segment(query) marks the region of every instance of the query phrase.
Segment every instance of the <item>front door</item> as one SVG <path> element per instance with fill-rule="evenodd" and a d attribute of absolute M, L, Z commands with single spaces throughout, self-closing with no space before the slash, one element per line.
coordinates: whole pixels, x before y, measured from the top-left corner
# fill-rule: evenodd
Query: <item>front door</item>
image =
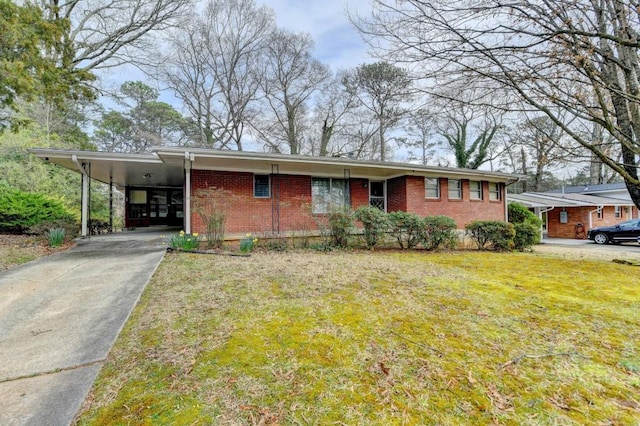
<path fill-rule="evenodd" d="M 369 181 L 370 202 L 370 206 L 376 207 L 383 211 L 386 211 L 385 183 L 384 181 L 383 181 Z"/>

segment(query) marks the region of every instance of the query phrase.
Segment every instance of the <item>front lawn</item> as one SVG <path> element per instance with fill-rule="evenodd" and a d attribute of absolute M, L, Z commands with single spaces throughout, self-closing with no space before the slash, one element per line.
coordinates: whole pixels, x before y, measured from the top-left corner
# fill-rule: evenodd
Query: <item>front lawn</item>
<path fill-rule="evenodd" d="M 465 251 L 435 254 L 420 252 L 255 253 L 249 258 L 173 253 L 166 256 L 112 351 L 86 403 L 78 424 L 305 424 L 390 425 L 395 424 L 634 424 L 640 423 L 640 268 L 601 261 L 570 260 L 536 254 L 502 254 Z"/>

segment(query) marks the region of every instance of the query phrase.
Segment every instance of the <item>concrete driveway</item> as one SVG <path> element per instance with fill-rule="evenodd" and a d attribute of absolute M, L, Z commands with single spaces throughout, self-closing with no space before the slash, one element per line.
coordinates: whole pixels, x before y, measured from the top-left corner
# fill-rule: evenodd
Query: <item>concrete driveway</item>
<path fill-rule="evenodd" d="M 165 250 L 160 233 L 117 233 L 79 241 L 75 248 L 0 273 L 0 425 L 69 425 L 89 391 L 101 366 L 147 283 L 162 259 Z"/>

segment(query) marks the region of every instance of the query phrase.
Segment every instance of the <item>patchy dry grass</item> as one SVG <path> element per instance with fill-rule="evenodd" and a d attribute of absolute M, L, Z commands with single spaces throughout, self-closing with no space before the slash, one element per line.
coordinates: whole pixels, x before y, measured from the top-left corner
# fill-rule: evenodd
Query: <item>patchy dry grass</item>
<path fill-rule="evenodd" d="M 60 247 L 53 249 L 48 247 L 48 243 L 45 239 L 39 238 L 33 236 L 0 234 L 0 271 L 14 267 L 21 264 L 26 263 L 41 257 L 46 256 L 55 252 L 67 249 L 70 244 L 68 243 Z"/>
<path fill-rule="evenodd" d="M 530 424 L 640 424 L 640 270 L 636 267 L 598 261 L 561 259 L 537 254 L 503 254 L 472 252 L 437 253 L 295 253 L 258 253 L 249 258 L 206 256 L 182 253 L 167 255 L 115 346 L 86 403 L 78 424 L 320 424 Z"/>

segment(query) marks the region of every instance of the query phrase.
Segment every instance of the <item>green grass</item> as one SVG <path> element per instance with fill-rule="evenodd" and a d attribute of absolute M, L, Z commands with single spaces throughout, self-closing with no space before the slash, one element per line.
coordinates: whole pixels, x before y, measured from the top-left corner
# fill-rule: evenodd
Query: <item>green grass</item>
<path fill-rule="evenodd" d="M 534 254 L 503 254 L 476 252 L 430 253 L 416 252 L 298 253 L 258 253 L 246 258 L 173 253 L 165 258 L 116 344 L 87 401 L 78 424 L 346 424 L 350 425 L 439 424 L 640 424 L 640 272 L 637 267 L 598 261 L 562 259 Z"/>

